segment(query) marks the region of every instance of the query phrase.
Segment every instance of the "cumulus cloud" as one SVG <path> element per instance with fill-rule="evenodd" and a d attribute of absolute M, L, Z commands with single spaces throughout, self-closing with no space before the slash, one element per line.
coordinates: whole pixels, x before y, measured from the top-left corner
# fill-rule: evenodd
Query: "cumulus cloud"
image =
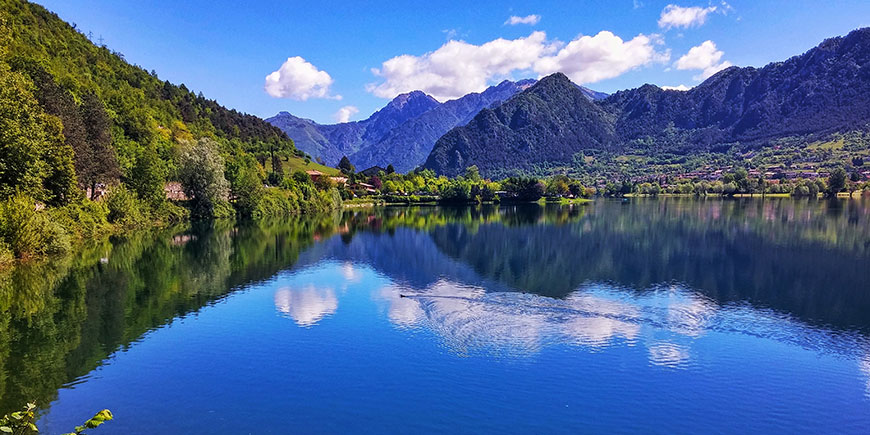
<path fill-rule="evenodd" d="M 667 90 L 687 91 L 691 88 L 683 84 L 681 84 L 677 86 L 662 86 L 662 89 Z"/>
<path fill-rule="evenodd" d="M 370 83 L 366 90 L 379 97 L 392 98 L 399 94 L 416 90 L 421 90 L 441 101 L 460 97 L 471 92 L 481 92 L 492 81 L 509 77 L 512 73 L 533 71 L 541 75 L 561 71 L 579 84 L 590 83 L 617 76 L 629 70 L 657 61 L 667 62 L 670 53 L 656 51 L 661 39 L 654 35 L 639 35 L 627 42 L 608 31 L 603 31 L 593 36 L 580 36 L 567 44 L 548 40 L 545 32 L 537 31 L 527 36 L 511 40 L 500 38 L 477 46 L 463 41 L 449 41 L 436 50 L 420 56 L 406 55 L 397 56 L 384 62 L 381 67 L 372 70 L 373 74 L 383 79 L 381 83 Z"/>
<path fill-rule="evenodd" d="M 313 98 L 341 99 L 341 95 L 331 95 L 330 90 L 333 80 L 327 72 L 318 69 L 312 64 L 301 57 L 295 56 L 287 59 L 279 69 L 266 76 L 264 89 L 270 96 L 278 98 L 286 98 L 303 101 Z"/>
<path fill-rule="evenodd" d="M 655 36 L 639 35 L 630 40 L 626 41 L 608 31 L 602 31 L 594 36 L 582 36 L 572 41 L 559 50 L 555 55 L 543 57 L 536 62 L 533 70 L 542 75 L 547 75 L 558 71 L 564 73 L 577 84 L 591 83 L 618 76 L 632 69 L 655 62 L 667 62 L 670 53 L 655 51 L 660 39 Z"/>
<path fill-rule="evenodd" d="M 717 72 L 733 65 L 727 60 L 721 60 L 724 54 L 721 50 L 718 50 L 714 42 L 710 40 L 708 40 L 699 45 L 691 48 L 686 55 L 682 55 L 673 65 L 679 70 L 701 70 L 700 74 L 693 77 L 697 80 L 703 80 L 711 76 Z"/>
<path fill-rule="evenodd" d="M 504 25 L 516 25 L 521 24 L 536 25 L 541 19 L 540 15 L 533 14 L 524 17 L 516 16 L 511 16 L 505 21 Z"/>
<path fill-rule="evenodd" d="M 333 116 L 335 120 L 339 123 L 344 123 L 349 122 L 351 117 L 359 112 L 359 110 L 357 107 L 348 105 L 340 108 Z"/>
<path fill-rule="evenodd" d="M 682 28 L 699 27 L 705 23 L 709 14 L 717 11 L 717 6 L 711 6 L 706 8 L 696 7 L 682 7 L 672 4 L 668 4 L 662 11 L 658 23 L 659 27 L 664 29 L 677 28 Z M 728 6 L 724 2 L 723 5 Z"/>

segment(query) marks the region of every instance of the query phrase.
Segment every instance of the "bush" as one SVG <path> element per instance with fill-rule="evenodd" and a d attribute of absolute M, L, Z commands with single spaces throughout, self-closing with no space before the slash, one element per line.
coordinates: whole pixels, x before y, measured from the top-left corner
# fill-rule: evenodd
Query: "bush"
<path fill-rule="evenodd" d="M 113 189 L 109 194 L 105 202 L 108 209 L 108 222 L 125 226 L 132 226 L 141 224 L 144 220 L 144 214 L 140 203 L 135 194 L 122 185 Z"/>
<path fill-rule="evenodd" d="M 24 258 L 49 254 L 55 254 L 69 251 L 71 247 L 71 238 L 66 229 L 59 223 L 45 210 L 38 210 L 34 200 L 22 194 L 17 194 L 0 204 L 0 238 L 16 258 Z"/>
<path fill-rule="evenodd" d="M 109 231 L 110 227 L 108 220 L 109 211 L 104 202 L 98 202 L 87 200 L 83 200 L 51 211 L 53 219 L 58 222 L 70 233 L 80 238 L 85 237 L 91 238 Z"/>

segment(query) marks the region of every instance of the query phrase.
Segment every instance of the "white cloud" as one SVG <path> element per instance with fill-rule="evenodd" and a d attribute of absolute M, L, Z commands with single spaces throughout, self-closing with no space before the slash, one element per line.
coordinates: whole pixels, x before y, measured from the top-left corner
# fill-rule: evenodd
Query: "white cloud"
<path fill-rule="evenodd" d="M 540 21 L 541 17 L 540 15 L 533 14 L 523 17 L 517 16 L 513 16 L 509 17 L 509 19 L 505 21 L 504 25 L 516 25 L 521 24 L 536 25 Z"/>
<path fill-rule="evenodd" d="M 673 65 L 679 70 L 701 70 L 700 74 L 693 77 L 697 80 L 702 80 L 707 78 L 719 71 L 733 65 L 727 60 L 721 60 L 724 54 L 721 50 L 718 50 L 714 42 L 710 40 L 708 40 L 699 45 L 691 48 L 687 54 L 679 58 Z"/>
<path fill-rule="evenodd" d="M 287 58 L 279 69 L 266 76 L 264 89 L 270 96 L 278 98 L 288 98 L 303 101 L 313 98 L 341 99 L 341 95 L 331 95 L 329 89 L 333 82 L 331 76 L 324 71 L 318 70 L 315 66 L 299 56 Z"/>
<path fill-rule="evenodd" d="M 717 10 L 717 6 L 711 6 L 706 8 L 696 7 L 682 7 L 672 4 L 668 4 L 662 11 L 658 23 L 659 27 L 664 29 L 677 28 L 682 28 L 699 27 L 705 23 L 708 15 Z"/>
<path fill-rule="evenodd" d="M 535 65 L 534 70 L 541 75 L 547 75 L 558 71 L 564 73 L 574 82 L 580 84 L 592 83 L 602 80 L 615 77 L 635 68 L 655 62 L 666 62 L 669 58 L 669 52 L 657 52 L 655 47 L 660 41 L 657 36 L 639 35 L 628 41 L 624 41 L 619 37 L 608 31 L 602 31 L 594 36 L 581 36 L 567 44 L 554 55 L 541 58 Z"/>
<path fill-rule="evenodd" d="M 683 84 L 681 84 L 677 86 L 662 86 L 662 89 L 666 90 L 687 91 L 691 88 Z"/>
<path fill-rule="evenodd" d="M 581 36 L 566 44 L 553 40 L 547 40 L 545 32 L 537 31 L 526 37 L 509 40 L 500 38 L 480 45 L 471 44 L 464 41 L 449 41 L 436 50 L 419 56 L 400 55 L 383 62 L 381 68 L 376 68 L 371 71 L 384 81 L 367 85 L 367 90 L 378 97 L 392 98 L 399 94 L 416 90 L 421 90 L 441 101 L 484 90 L 490 82 L 508 77 L 515 72 L 535 72 L 543 76 L 560 70 L 579 84 L 590 83 L 617 76 L 629 70 L 657 61 L 667 61 L 670 53 L 656 51 L 655 46 L 660 43 L 660 38 L 655 35 L 639 35 L 627 42 L 608 31 L 603 31 L 594 36 Z"/>
<path fill-rule="evenodd" d="M 335 120 L 339 123 L 345 123 L 349 121 L 351 117 L 359 112 L 359 110 L 357 107 L 348 105 L 350 106 L 345 106 L 340 108 L 333 116 Z"/>

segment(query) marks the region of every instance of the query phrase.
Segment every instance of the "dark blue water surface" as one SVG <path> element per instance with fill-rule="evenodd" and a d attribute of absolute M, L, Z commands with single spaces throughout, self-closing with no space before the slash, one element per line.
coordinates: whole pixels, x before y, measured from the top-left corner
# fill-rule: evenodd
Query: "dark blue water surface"
<path fill-rule="evenodd" d="M 670 200 L 597 201 L 586 205 L 392 208 L 348 211 L 334 216 L 243 224 L 225 223 L 118 239 L 96 246 L 71 259 L 23 268 L 4 276 L 6 322 L 0 323 L 0 403 L 4 412 L 27 400 L 38 400 L 47 433 L 67 431 L 101 408 L 111 408 L 117 419 L 92 433 L 150 434 L 423 432 L 504 433 L 869 433 L 870 425 L 870 209 L 866 201 Z"/>

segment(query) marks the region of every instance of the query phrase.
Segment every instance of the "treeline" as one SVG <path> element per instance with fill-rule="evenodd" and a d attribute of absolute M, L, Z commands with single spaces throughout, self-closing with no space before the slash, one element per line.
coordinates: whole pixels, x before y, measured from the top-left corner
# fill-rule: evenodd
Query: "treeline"
<path fill-rule="evenodd" d="M 777 179 L 769 180 L 760 176 L 752 177 L 746 169 L 739 168 L 714 181 L 679 179 L 664 183 L 645 182 L 639 183 L 628 180 L 616 180 L 593 186 L 585 186 L 582 181 L 563 175 L 540 178 L 527 176 L 511 177 L 498 181 L 482 178 L 476 166 L 467 167 L 463 174 L 453 178 L 438 176 L 431 170 L 420 169 L 404 174 L 395 173 L 391 166 L 375 175 L 366 176 L 355 172 L 348 161 L 338 166 L 349 179 L 348 185 L 339 188 L 343 199 L 363 198 L 391 203 L 449 202 L 472 203 L 484 202 L 557 200 L 590 198 L 594 196 L 621 197 L 632 195 L 656 196 L 665 194 L 705 196 L 718 196 L 782 194 L 798 197 L 835 196 L 841 192 L 853 193 L 860 190 L 870 190 L 870 181 L 865 180 L 859 172 L 848 173 L 842 168 L 837 168 L 826 178 Z"/>
<path fill-rule="evenodd" d="M 462 175 L 451 178 L 436 175 L 434 171 L 427 169 L 420 169 L 404 174 L 396 173 L 391 165 L 374 175 L 366 175 L 355 172 L 353 167 L 343 159 L 338 168 L 348 177 L 347 185 L 338 187 L 343 200 L 350 200 L 354 198 L 380 199 L 386 202 L 411 203 L 426 202 L 444 202 L 469 203 L 511 201 L 536 201 L 542 198 L 589 198 L 596 193 L 596 189 L 585 187 L 581 182 L 563 175 L 542 179 L 531 177 L 512 177 L 497 181 L 483 178 L 476 166 L 469 166 Z"/>
<path fill-rule="evenodd" d="M 675 194 L 704 196 L 713 195 L 724 196 L 747 195 L 785 194 L 797 197 L 816 197 L 821 194 L 831 197 L 845 191 L 851 196 L 855 191 L 870 190 L 870 181 L 866 180 L 857 172 L 849 174 L 842 168 L 837 168 L 826 178 L 805 178 L 768 180 L 762 177 L 750 177 L 745 169 L 740 168 L 723 176 L 721 180 L 710 181 L 702 180 L 681 180 L 663 186 L 658 183 L 645 182 L 639 184 L 627 182 L 619 183 L 608 183 L 605 190 L 605 196 L 623 196 L 627 194 L 638 194 L 652 196 L 663 194 Z"/>
<path fill-rule="evenodd" d="M 157 74 L 126 62 L 122 54 L 94 44 L 76 28 L 42 7 L 22 0 L 0 0 L 0 219 L 0 262 L 64 251 L 77 238 L 109 232 L 120 227 L 152 225 L 196 218 L 273 215 L 326 209 L 335 206 L 336 194 L 318 190 L 309 178 L 283 173 L 283 161 L 305 157 L 283 132 L 256 117 L 228 109 L 186 88 L 158 79 Z M 172 180 L 180 182 L 188 201 L 172 202 L 166 199 L 165 185 Z M 275 170 L 265 171 L 267 158 Z"/>

